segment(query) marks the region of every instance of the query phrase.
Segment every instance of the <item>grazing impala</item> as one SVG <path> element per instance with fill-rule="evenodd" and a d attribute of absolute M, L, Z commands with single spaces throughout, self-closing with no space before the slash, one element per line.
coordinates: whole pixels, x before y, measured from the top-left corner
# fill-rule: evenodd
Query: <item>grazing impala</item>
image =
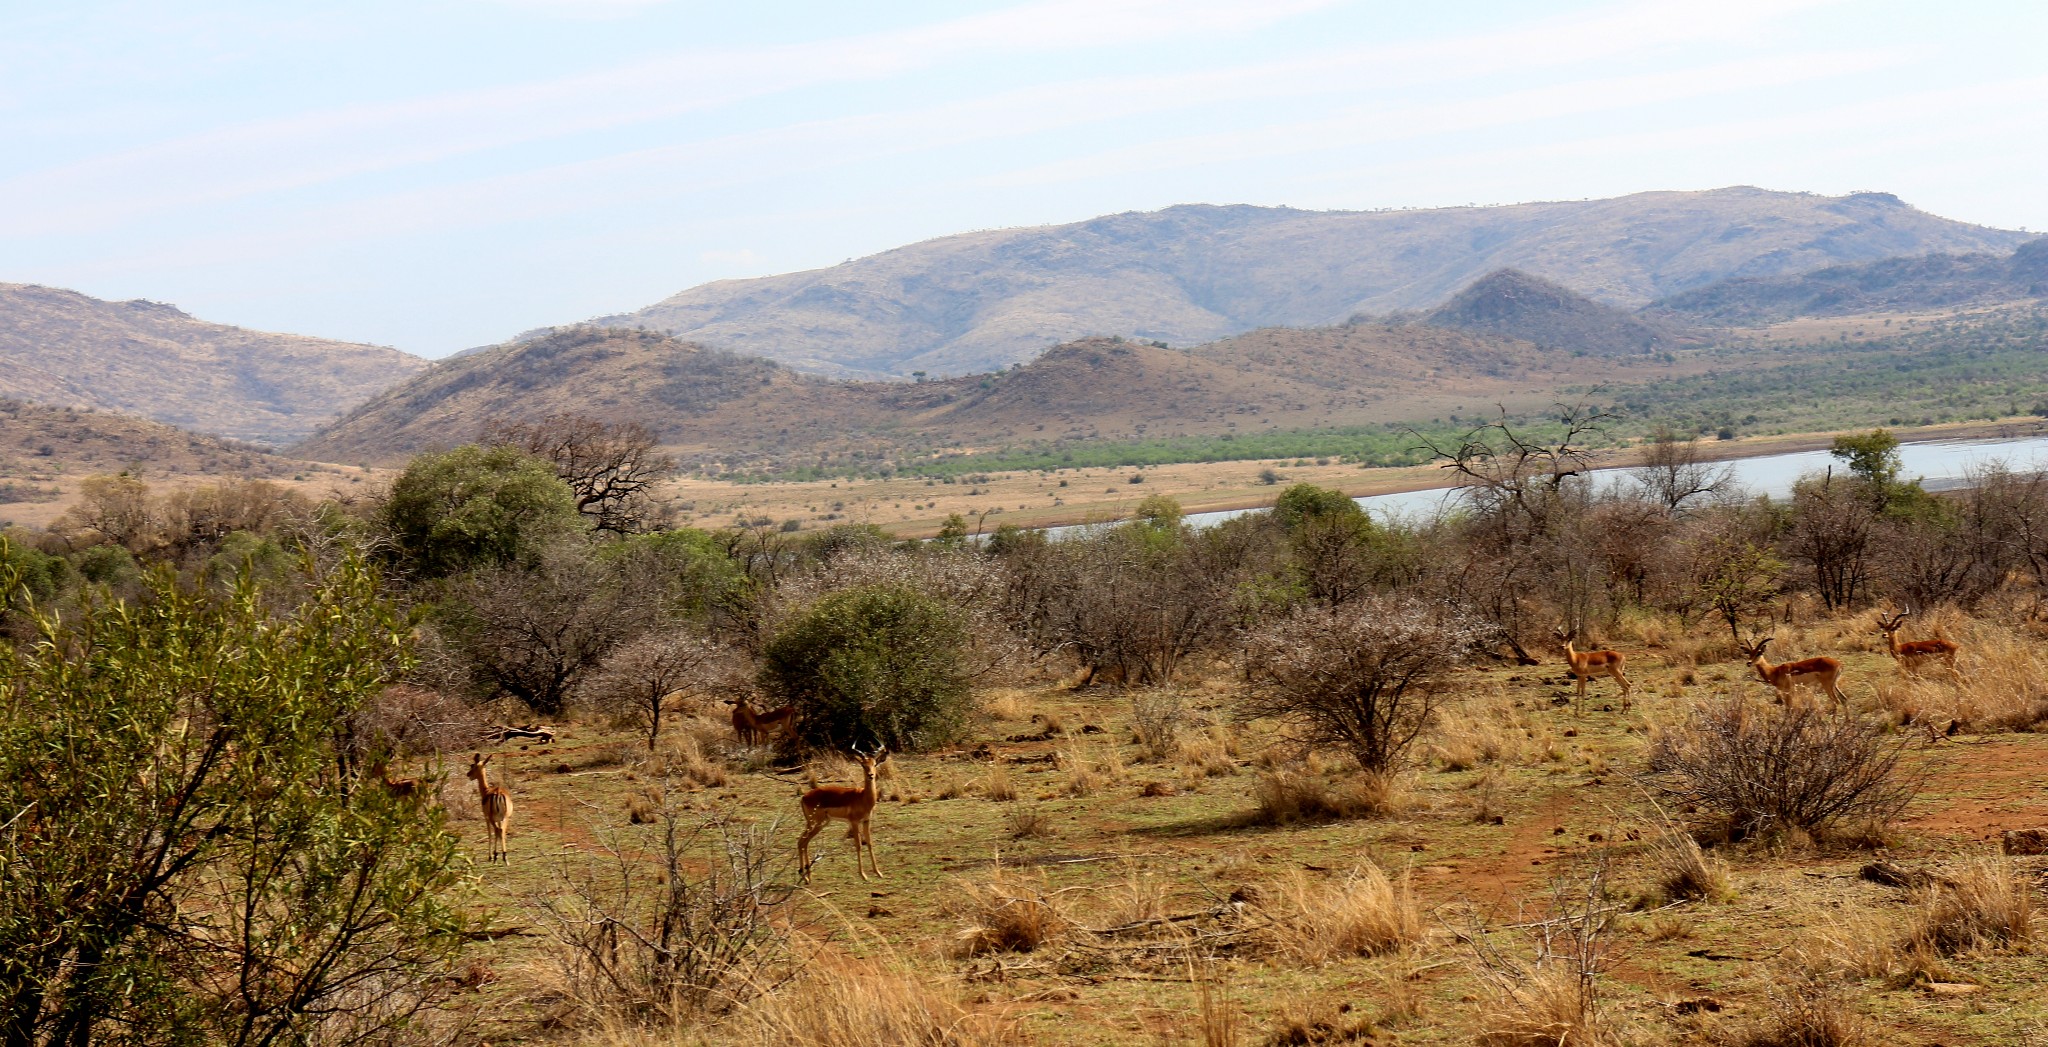
<path fill-rule="evenodd" d="M 1847 704 L 1838 686 L 1841 665 L 1836 659 L 1821 656 L 1773 665 L 1767 661 L 1765 653 L 1770 637 L 1758 639 L 1752 634 L 1746 642 L 1741 642 L 1739 646 L 1761 678 L 1776 689 L 1781 702 L 1790 704 L 1795 685 L 1804 683 L 1819 687 L 1839 705 Z"/>
<path fill-rule="evenodd" d="M 487 824 L 491 845 L 490 861 L 502 860 L 509 865 L 509 856 L 506 846 L 506 836 L 513 805 L 509 793 L 504 787 L 491 785 L 488 781 L 486 767 L 490 757 L 473 753 L 472 762 L 466 776 L 477 782 L 483 814 Z"/>
<path fill-rule="evenodd" d="M 1597 676 L 1611 676 L 1621 687 L 1621 709 L 1625 713 L 1630 709 L 1632 685 L 1623 671 L 1625 656 L 1613 650 L 1599 650 L 1579 651 L 1575 649 L 1576 632 L 1558 628 L 1554 633 L 1567 658 L 1571 673 L 1576 678 L 1577 688 L 1574 706 L 1575 713 L 1585 698 L 1588 679 Z"/>
<path fill-rule="evenodd" d="M 854 842 L 858 872 L 864 882 L 868 880 L 866 867 L 862 863 L 862 846 L 866 848 L 867 861 L 873 864 L 876 878 L 882 877 L 873 847 L 870 818 L 877 800 L 876 778 L 878 761 L 886 758 L 886 748 L 871 754 L 862 754 L 857 749 L 852 752 L 860 761 L 864 781 L 860 788 L 844 786 L 820 786 L 810 789 L 801 796 L 800 805 L 805 821 L 805 828 L 798 842 L 799 869 L 803 882 L 810 882 L 811 863 L 809 852 L 810 841 L 833 819 L 845 820 L 849 824 L 848 836 Z"/>
<path fill-rule="evenodd" d="M 1935 639 L 1899 642 L 1896 635 L 1905 619 L 1913 613 L 1910 607 L 1905 611 L 1889 618 L 1882 612 L 1878 612 L 1877 625 L 1885 637 L 1889 652 L 1903 673 L 1916 673 L 1929 661 L 1940 661 L 1951 674 L 1957 674 L 1956 663 L 1960 648 L 1956 643 L 1938 635 Z"/>

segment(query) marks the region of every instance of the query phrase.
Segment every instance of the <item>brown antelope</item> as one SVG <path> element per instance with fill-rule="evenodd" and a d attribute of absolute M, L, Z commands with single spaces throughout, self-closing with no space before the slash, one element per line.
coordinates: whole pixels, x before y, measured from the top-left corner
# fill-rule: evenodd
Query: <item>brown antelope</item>
<path fill-rule="evenodd" d="M 793 733 L 795 712 L 794 706 L 786 705 L 763 712 L 754 712 L 744 696 L 733 701 L 732 722 L 737 740 L 743 745 L 757 745 L 769 740 L 778 729 Z"/>
<path fill-rule="evenodd" d="M 818 786 L 804 793 L 799 800 L 806 826 L 798 842 L 799 869 L 803 882 L 810 882 L 811 865 L 809 843 L 832 819 L 848 821 L 848 836 L 855 844 L 857 870 L 864 882 L 868 880 L 867 869 L 862 863 L 862 847 L 866 848 L 867 861 L 873 864 L 876 879 L 882 877 L 873 847 L 870 818 L 878 797 L 876 785 L 877 763 L 888 755 L 885 748 L 873 754 L 862 754 L 857 749 L 852 752 L 860 761 L 864 781 L 860 788 L 844 786 Z"/>
<path fill-rule="evenodd" d="M 1597 676 L 1611 676 L 1621 687 L 1621 709 L 1625 713 L 1630 709 L 1632 685 L 1623 671 L 1625 656 L 1613 650 L 1599 650 L 1579 651 L 1575 649 L 1576 632 L 1558 628 L 1554 633 L 1565 654 L 1577 685 L 1574 707 L 1575 713 L 1585 699 L 1588 679 Z"/>
<path fill-rule="evenodd" d="M 1782 703 L 1791 704 L 1794 685 L 1804 683 L 1819 687 L 1839 705 L 1846 705 L 1846 699 L 1838 687 L 1841 665 L 1836 659 L 1821 656 L 1773 665 L 1766 660 L 1765 651 L 1772 638 L 1758 639 L 1752 634 L 1747 641 L 1738 645 L 1762 680 L 1775 688 Z"/>
<path fill-rule="evenodd" d="M 372 768 L 386 791 L 394 797 L 407 800 L 416 799 L 423 795 L 422 782 L 417 778 L 392 779 L 389 775 L 387 761 L 380 758 Z"/>
<path fill-rule="evenodd" d="M 1900 643 L 1896 635 L 1905 619 L 1913 613 L 1909 609 L 1889 618 L 1882 611 L 1877 614 L 1877 625 L 1885 637 L 1889 652 L 1903 673 L 1916 673 L 1929 661 L 1940 661 L 1952 675 L 1957 674 L 1956 662 L 1960 647 L 1939 634 L 1933 639 Z"/>
<path fill-rule="evenodd" d="M 502 860 L 509 865 L 509 855 L 506 845 L 506 837 L 513 804 L 509 793 L 504 787 L 491 785 L 488 781 L 486 767 L 490 757 L 473 753 L 472 762 L 466 776 L 477 782 L 483 815 L 486 821 L 491 844 L 490 861 Z"/>

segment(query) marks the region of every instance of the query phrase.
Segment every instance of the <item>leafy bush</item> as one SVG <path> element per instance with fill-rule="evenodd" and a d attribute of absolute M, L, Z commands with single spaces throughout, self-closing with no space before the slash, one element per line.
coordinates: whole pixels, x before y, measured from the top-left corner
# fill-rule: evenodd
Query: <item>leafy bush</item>
<path fill-rule="evenodd" d="M 350 744 L 364 703 L 404 671 L 410 659 L 402 617 L 377 596 L 375 578 L 359 558 L 265 592 L 245 579 L 227 594 L 179 587 L 166 569 L 152 573 L 143 600 L 92 604 L 62 620 L 40 619 L 41 643 L 0 648 L 0 807 L 9 818 L 0 853 L 0 1025 L 23 1043 L 352 1043 L 382 1040 L 432 998 L 462 926 L 444 899 L 455 886 L 455 843 L 442 814 L 357 785 Z M 0 590 L 17 589 L 20 575 L 0 568 Z"/>
<path fill-rule="evenodd" d="M 972 712 L 963 657 L 968 634 L 961 620 L 945 603 L 901 585 L 885 583 L 856 587 L 829 594 L 791 618 L 763 649 L 759 682 L 772 701 L 796 706 L 799 735 L 811 744 L 838 748 L 884 746 L 900 752 L 942 743 L 954 737 Z"/>
<path fill-rule="evenodd" d="M 439 454 L 423 454 L 414 459 L 395 483 L 378 519 L 402 562 L 428 577 L 440 577 L 480 566 L 502 564 L 526 556 L 544 540 L 583 526 L 571 491 L 549 463 L 508 446 L 485 448 L 469 445 Z"/>

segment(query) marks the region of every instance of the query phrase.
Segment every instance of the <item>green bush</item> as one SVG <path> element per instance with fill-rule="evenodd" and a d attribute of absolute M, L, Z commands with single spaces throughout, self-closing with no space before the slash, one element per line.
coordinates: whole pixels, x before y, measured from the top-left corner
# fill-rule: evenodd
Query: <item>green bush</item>
<path fill-rule="evenodd" d="M 378 521 L 401 561 L 426 577 L 440 577 L 481 566 L 506 563 L 527 556 L 548 539 L 584 527 L 572 493 L 549 463 L 508 446 L 485 448 L 469 445 L 445 453 L 418 455 L 395 483 Z"/>
<path fill-rule="evenodd" d="M 968 635 L 958 616 L 942 602 L 900 585 L 882 584 L 843 590 L 821 599 L 784 626 L 763 650 L 759 681 L 772 700 L 796 706 L 800 736 L 812 744 L 839 748 L 884 746 L 899 752 L 950 742 L 965 725 L 970 706 L 963 655 Z"/>

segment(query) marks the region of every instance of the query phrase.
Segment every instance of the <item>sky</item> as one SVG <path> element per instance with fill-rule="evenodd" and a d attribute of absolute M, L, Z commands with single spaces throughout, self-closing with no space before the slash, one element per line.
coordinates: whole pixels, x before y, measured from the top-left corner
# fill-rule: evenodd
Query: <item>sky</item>
<path fill-rule="evenodd" d="M 541 326 L 634 309 L 701 282 L 815 268 L 952 232 L 1061 222 L 1198 201 L 1347 209 L 1507 203 L 1744 184 L 1833 194 L 1880 189 L 1942 216 L 2009 228 L 2048 230 L 2048 3 L 1779 0 L 1416 3 L 1321 0 L 1028 0 L 992 3 L 707 2 L 703 0 L 0 1 L 0 280 L 68 287 L 102 298 L 168 301 L 205 320 L 380 344 L 435 357 Z"/>

